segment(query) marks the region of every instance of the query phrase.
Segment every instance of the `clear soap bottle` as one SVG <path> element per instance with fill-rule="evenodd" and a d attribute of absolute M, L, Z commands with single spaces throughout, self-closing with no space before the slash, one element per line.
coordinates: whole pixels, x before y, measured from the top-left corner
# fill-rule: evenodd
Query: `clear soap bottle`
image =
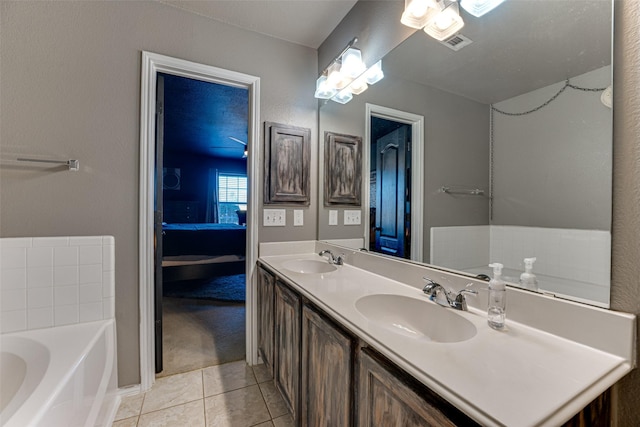
<path fill-rule="evenodd" d="M 489 267 L 493 268 L 493 277 L 489 283 L 488 321 L 490 327 L 497 330 L 502 330 L 505 325 L 506 295 L 506 289 L 505 284 L 501 277 L 503 265 L 499 263 L 489 264 Z"/>

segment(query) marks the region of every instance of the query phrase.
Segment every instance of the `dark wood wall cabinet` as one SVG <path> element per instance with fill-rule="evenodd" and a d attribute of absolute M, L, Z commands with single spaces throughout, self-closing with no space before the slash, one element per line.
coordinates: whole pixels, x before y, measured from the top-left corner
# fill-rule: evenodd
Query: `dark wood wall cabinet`
<path fill-rule="evenodd" d="M 272 369 L 276 385 L 293 416 L 295 425 L 303 427 L 358 427 L 479 426 L 475 421 L 389 360 L 291 287 L 260 262 L 258 268 L 258 337 L 259 353 L 268 368 Z M 610 426 L 610 394 L 608 390 L 562 427 Z"/>

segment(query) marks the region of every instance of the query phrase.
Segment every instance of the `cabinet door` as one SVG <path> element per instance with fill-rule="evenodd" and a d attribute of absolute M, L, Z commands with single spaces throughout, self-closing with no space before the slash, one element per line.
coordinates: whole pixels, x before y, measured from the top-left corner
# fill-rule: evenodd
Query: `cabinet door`
<path fill-rule="evenodd" d="M 300 358 L 300 297 L 276 279 L 275 294 L 275 375 L 276 385 L 280 391 L 285 402 L 291 412 L 293 419 L 297 421 L 299 417 Z"/>
<path fill-rule="evenodd" d="M 302 425 L 311 427 L 340 426 L 352 426 L 352 407 L 353 365 L 352 340 L 323 317 L 305 305 L 302 313 L 302 356 L 301 421 Z"/>
<path fill-rule="evenodd" d="M 274 353 L 273 349 L 274 345 L 274 287 L 275 279 L 273 275 L 259 266 L 258 271 L 257 298 L 258 334 L 258 348 L 261 357 L 270 374 L 273 374 Z"/>
<path fill-rule="evenodd" d="M 385 427 L 452 426 L 456 425 L 437 408 L 420 396 L 380 363 L 362 350 L 359 361 L 359 388 L 358 427 Z"/>

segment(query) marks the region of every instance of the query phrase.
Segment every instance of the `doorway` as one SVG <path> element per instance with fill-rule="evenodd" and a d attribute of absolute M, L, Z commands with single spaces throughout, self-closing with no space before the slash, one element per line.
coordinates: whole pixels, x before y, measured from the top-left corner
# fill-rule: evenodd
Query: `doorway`
<path fill-rule="evenodd" d="M 218 68 L 143 51 L 142 56 L 140 165 L 140 348 L 141 392 L 150 389 L 155 379 L 156 341 L 154 331 L 157 325 L 154 318 L 157 310 L 154 306 L 156 290 L 154 280 L 156 276 L 154 261 L 154 254 L 163 239 L 156 239 L 154 223 L 162 223 L 162 217 L 156 214 L 156 183 L 163 180 L 154 175 L 155 171 L 163 171 L 157 164 L 162 161 L 156 149 L 156 133 L 163 131 L 156 126 L 158 75 L 161 73 L 248 90 L 248 120 L 246 144 L 247 156 L 246 178 L 248 191 L 246 211 L 246 259 L 244 263 L 246 303 L 245 317 L 246 331 L 245 335 L 246 361 L 250 364 L 257 363 L 255 324 L 255 265 L 257 254 L 257 226 L 258 184 L 253 178 L 259 176 L 257 152 L 259 137 L 259 78 Z M 176 167 L 165 173 L 173 173 L 173 182 L 175 187 Z M 162 229 L 156 235 L 162 236 Z"/>
<path fill-rule="evenodd" d="M 363 149 L 363 170 L 369 171 L 363 175 L 363 187 L 371 191 L 363 191 L 363 203 L 370 208 L 369 215 L 364 215 L 365 235 L 365 247 L 372 251 L 422 262 L 423 252 L 423 210 L 424 118 L 418 115 L 372 104 L 366 104 L 366 116 L 365 143 Z"/>
<path fill-rule="evenodd" d="M 411 132 L 409 124 L 373 116 L 371 120 L 371 151 L 369 175 L 370 179 L 370 234 L 371 238 L 369 246 L 370 251 L 407 259 L 411 258 Z"/>
<path fill-rule="evenodd" d="M 156 218 L 162 222 L 156 225 L 156 252 L 154 261 L 157 267 L 155 276 L 156 376 L 166 376 L 229 362 L 245 359 L 246 220 L 247 190 L 248 89 L 165 73 L 157 73 L 156 178 Z"/>

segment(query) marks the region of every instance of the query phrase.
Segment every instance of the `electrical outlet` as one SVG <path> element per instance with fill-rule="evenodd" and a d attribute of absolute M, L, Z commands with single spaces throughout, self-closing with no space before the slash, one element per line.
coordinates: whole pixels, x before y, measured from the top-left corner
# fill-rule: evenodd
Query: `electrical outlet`
<path fill-rule="evenodd" d="M 267 227 L 270 226 L 286 226 L 286 209 L 264 209 L 263 214 L 263 226 Z"/>
<path fill-rule="evenodd" d="M 345 210 L 344 213 L 344 225 L 360 225 L 361 223 L 361 211 L 359 210 Z"/>
<path fill-rule="evenodd" d="M 330 210 L 329 213 L 329 225 L 338 225 L 338 211 L 336 210 Z"/>
<path fill-rule="evenodd" d="M 294 226 L 303 226 L 304 224 L 304 211 L 302 210 L 294 210 Z"/>

